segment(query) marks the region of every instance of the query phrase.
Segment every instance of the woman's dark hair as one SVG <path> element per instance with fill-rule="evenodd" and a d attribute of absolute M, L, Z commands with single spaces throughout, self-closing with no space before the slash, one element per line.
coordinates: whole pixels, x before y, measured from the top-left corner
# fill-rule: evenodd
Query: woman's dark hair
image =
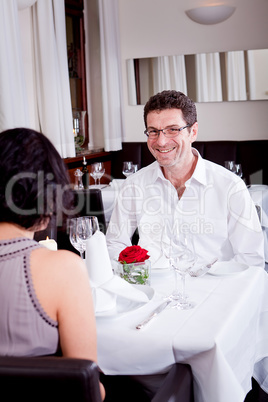
<path fill-rule="evenodd" d="M 176 109 L 176 108 L 181 110 L 186 124 L 193 125 L 197 120 L 197 115 L 195 103 L 187 96 L 181 92 L 173 90 L 165 90 L 151 97 L 146 104 L 144 108 L 144 121 L 146 129 L 147 127 L 147 116 L 149 112 L 154 111 L 159 111 L 167 109 Z"/>
<path fill-rule="evenodd" d="M 0 135 L 0 222 L 11 222 L 19 225 L 27 229 L 32 228 L 36 229 L 43 223 L 51 221 L 49 220 L 56 216 L 58 208 L 62 210 L 72 207 L 72 195 L 68 173 L 64 162 L 55 148 L 49 140 L 42 134 L 33 130 L 25 128 L 17 128 L 4 131 Z"/>

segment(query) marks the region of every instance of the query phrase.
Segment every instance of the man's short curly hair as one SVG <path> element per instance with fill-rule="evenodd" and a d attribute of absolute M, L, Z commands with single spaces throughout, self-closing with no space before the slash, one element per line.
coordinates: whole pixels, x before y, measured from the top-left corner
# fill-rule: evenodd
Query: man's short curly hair
<path fill-rule="evenodd" d="M 32 228 L 38 228 L 43 222 L 49 222 L 51 218 L 56 216 L 57 212 L 57 207 L 69 209 L 72 205 L 72 193 L 70 187 L 70 183 L 66 165 L 53 145 L 43 134 L 33 130 L 25 128 L 17 128 L 4 131 L 0 135 L 0 222 L 9 222 L 17 224 L 27 229 Z"/>
<path fill-rule="evenodd" d="M 186 124 L 193 125 L 197 120 L 197 115 L 195 103 L 187 96 L 181 92 L 173 90 L 166 90 L 151 96 L 144 108 L 144 121 L 146 129 L 147 127 L 147 116 L 149 112 L 155 111 L 159 111 L 167 109 L 179 109 L 182 111 L 183 117 L 186 123 Z"/>

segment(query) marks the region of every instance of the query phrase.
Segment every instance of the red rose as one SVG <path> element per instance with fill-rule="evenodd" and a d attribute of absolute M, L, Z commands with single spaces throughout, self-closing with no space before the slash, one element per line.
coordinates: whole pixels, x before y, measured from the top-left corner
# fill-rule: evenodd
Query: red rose
<path fill-rule="evenodd" d="M 149 258 L 148 251 L 144 249 L 139 246 L 133 245 L 135 246 L 130 246 L 125 248 L 120 254 L 118 260 L 121 264 L 128 263 L 143 262 Z"/>

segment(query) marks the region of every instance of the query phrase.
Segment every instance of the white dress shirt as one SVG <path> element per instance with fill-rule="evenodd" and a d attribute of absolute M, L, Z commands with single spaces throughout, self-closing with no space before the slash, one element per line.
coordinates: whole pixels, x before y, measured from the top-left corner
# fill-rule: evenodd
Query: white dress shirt
<path fill-rule="evenodd" d="M 119 193 L 116 205 L 113 211 L 106 236 L 109 252 L 111 259 L 118 259 L 119 253 L 126 247 L 131 245 L 131 237 L 137 227 L 139 232 L 139 245 L 148 250 L 153 268 L 160 268 L 168 266 L 168 260 L 164 257 L 161 247 L 162 234 L 165 227 L 174 228 L 178 227 L 189 231 L 192 235 L 196 253 L 208 262 L 215 257 L 223 261 L 234 259 L 239 262 L 257 266 L 264 267 L 264 244 L 262 232 L 255 206 L 243 181 L 233 173 L 221 166 L 202 158 L 198 152 L 193 147 L 193 151 L 199 158 L 193 175 L 185 184 L 186 188 L 180 200 L 174 186 L 164 176 L 158 162 L 155 162 L 132 175 L 127 178 Z"/>

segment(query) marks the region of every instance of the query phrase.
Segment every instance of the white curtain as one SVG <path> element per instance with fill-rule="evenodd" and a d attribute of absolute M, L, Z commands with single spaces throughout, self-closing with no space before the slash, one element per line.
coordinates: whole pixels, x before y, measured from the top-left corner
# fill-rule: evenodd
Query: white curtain
<path fill-rule="evenodd" d="M 248 51 L 247 52 L 248 66 L 249 84 L 249 100 L 255 100 L 257 99 L 256 94 L 256 82 L 255 77 L 256 75 L 255 68 L 254 51 L 250 50 Z"/>
<path fill-rule="evenodd" d="M 26 90 L 21 46 L 20 45 L 20 38 L 17 0 L 0 0 L 0 52 L 1 56 L 0 69 L 0 132 L 14 127 L 29 126 L 29 115 Z"/>
<path fill-rule="evenodd" d="M 187 86 L 186 75 L 185 60 L 184 55 L 176 55 L 174 56 L 169 56 L 170 69 L 171 75 L 171 82 L 173 89 L 185 93 L 183 94 L 187 94 Z"/>
<path fill-rule="evenodd" d="M 37 99 L 40 124 L 40 129 L 52 142 L 62 157 L 75 156 L 71 103 L 67 59 L 67 51 L 65 25 L 65 13 L 64 0 L 38 0 L 32 8 L 33 14 L 34 43 L 36 70 L 36 81 Z"/>
<path fill-rule="evenodd" d="M 166 90 L 171 90 L 171 89 L 183 92 L 183 93 L 187 94 L 186 72 L 185 67 L 185 61 L 183 55 L 179 55 L 177 56 L 162 56 L 153 58 L 153 93 L 157 93 Z"/>
<path fill-rule="evenodd" d="M 232 101 L 247 100 L 246 87 L 245 69 L 245 65 L 244 52 L 242 51 L 233 51 L 231 52 L 227 52 L 226 68 L 227 74 L 227 85 L 228 101 Z"/>
<path fill-rule="evenodd" d="M 128 93 L 128 100 L 130 105 L 137 105 L 137 96 L 135 79 L 134 62 L 134 60 L 132 59 L 128 59 L 127 62 L 127 73 Z"/>
<path fill-rule="evenodd" d="M 157 93 L 162 91 L 165 90 L 170 90 L 171 88 L 171 81 L 170 76 L 169 63 L 168 56 L 162 56 L 154 58 L 153 59 L 153 93 Z"/>
<path fill-rule="evenodd" d="M 123 107 L 122 96 L 122 85 L 121 62 L 119 37 L 118 0 L 111 0 L 107 1 L 103 0 L 99 0 L 100 37 L 101 49 L 101 63 L 102 85 L 104 137 L 104 147 L 106 151 L 112 151 L 121 149 L 124 136 Z"/>
<path fill-rule="evenodd" d="M 220 58 L 219 53 L 210 53 L 206 54 L 199 54 L 195 55 L 196 74 L 197 94 L 197 102 L 209 102 L 222 101 L 222 90 L 221 79 Z"/>
<path fill-rule="evenodd" d="M 0 73 L 0 131 L 20 126 L 33 128 L 42 131 L 52 142 L 62 157 L 75 156 L 75 151 L 73 134 L 72 115 L 68 73 L 65 25 L 65 15 L 64 0 L 0 0 L 0 50 L 1 54 Z M 34 34 L 32 40 L 34 47 L 34 60 L 35 66 L 33 79 L 33 87 L 37 90 L 33 100 L 28 98 L 25 76 L 25 70 L 23 58 L 21 37 L 24 33 L 19 31 L 19 11 L 31 6 L 32 17 L 30 20 L 33 25 Z M 38 111 L 38 123 L 31 122 L 29 116 L 29 102 L 34 102 Z"/>

